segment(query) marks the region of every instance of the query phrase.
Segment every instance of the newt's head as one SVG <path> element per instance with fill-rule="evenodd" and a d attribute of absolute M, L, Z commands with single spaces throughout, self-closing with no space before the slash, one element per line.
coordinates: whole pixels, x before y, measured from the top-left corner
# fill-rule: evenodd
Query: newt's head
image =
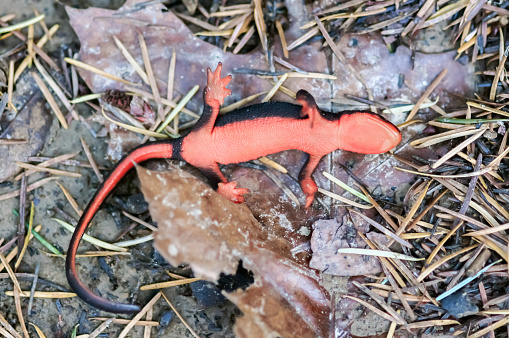
<path fill-rule="evenodd" d="M 339 149 L 365 154 L 377 154 L 387 152 L 401 142 L 401 132 L 396 126 L 379 115 L 369 112 L 344 112 L 340 119 L 338 137 Z"/>

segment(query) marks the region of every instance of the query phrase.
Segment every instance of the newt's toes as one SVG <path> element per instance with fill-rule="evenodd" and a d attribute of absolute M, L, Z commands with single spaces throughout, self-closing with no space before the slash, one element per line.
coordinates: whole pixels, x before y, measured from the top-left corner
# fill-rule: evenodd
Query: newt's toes
<path fill-rule="evenodd" d="M 314 200 L 316 194 L 318 190 L 318 188 L 316 184 L 313 180 L 312 178 L 306 178 L 301 181 L 301 187 L 303 191 L 306 196 L 306 200 L 305 209 L 308 209 L 312 204 Z"/>
<path fill-rule="evenodd" d="M 217 192 L 222 195 L 229 200 L 235 203 L 242 203 L 246 200 L 245 199 L 243 195 L 250 192 L 249 189 L 243 188 L 236 188 L 237 182 L 231 181 L 233 182 L 223 183 L 219 183 L 218 186 Z"/>

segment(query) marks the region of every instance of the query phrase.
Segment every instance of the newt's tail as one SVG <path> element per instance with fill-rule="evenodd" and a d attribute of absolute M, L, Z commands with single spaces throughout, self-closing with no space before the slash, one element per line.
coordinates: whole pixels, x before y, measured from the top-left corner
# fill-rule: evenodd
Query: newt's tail
<path fill-rule="evenodd" d="M 118 313 L 135 313 L 141 310 L 139 306 L 130 304 L 116 303 L 96 295 L 79 279 L 76 269 L 75 259 L 80 241 L 88 226 L 96 213 L 109 194 L 128 172 L 137 164 L 150 159 L 178 159 L 180 155 L 179 147 L 180 143 L 180 139 L 155 142 L 150 144 L 142 145 L 134 149 L 121 160 L 117 163 L 110 174 L 100 186 L 84 211 L 72 236 L 67 254 L 66 263 L 66 272 L 68 283 L 80 298 L 90 305 L 104 311 Z"/>

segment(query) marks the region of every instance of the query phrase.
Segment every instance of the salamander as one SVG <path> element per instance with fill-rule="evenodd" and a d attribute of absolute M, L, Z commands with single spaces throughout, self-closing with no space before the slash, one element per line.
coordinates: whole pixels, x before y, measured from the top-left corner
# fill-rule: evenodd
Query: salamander
<path fill-rule="evenodd" d="M 76 255 L 80 241 L 95 214 L 113 189 L 136 164 L 152 159 L 173 159 L 187 162 L 200 170 L 221 195 L 235 203 L 242 203 L 248 190 L 236 187 L 236 181 L 229 182 L 221 172 L 218 164 L 228 164 L 244 162 L 282 151 L 292 149 L 303 151 L 309 155 L 299 175 L 299 181 L 306 198 L 305 209 L 310 207 L 317 191 L 317 186 L 311 176 L 323 156 L 338 149 L 365 154 L 373 154 L 384 153 L 395 147 L 401 140 L 401 133 L 397 127 L 379 115 L 366 111 L 344 111 L 336 114 L 319 109 L 312 95 L 304 90 L 298 90 L 296 97 L 298 104 L 282 102 L 269 102 L 243 107 L 224 115 L 219 115 L 220 106 L 231 92 L 226 86 L 232 77 L 221 78 L 222 63 L 219 63 L 215 71 L 207 70 L 207 85 L 204 91 L 204 108 L 201 116 L 190 132 L 185 136 L 180 138 L 147 143 L 133 149 L 115 165 L 110 174 L 100 186 L 84 211 L 72 236 L 66 258 L 66 273 L 69 284 L 81 299 L 92 306 L 104 311 L 118 313 L 134 313 L 140 311 L 140 306 L 114 302 L 94 294 L 80 279 L 76 270 Z"/>

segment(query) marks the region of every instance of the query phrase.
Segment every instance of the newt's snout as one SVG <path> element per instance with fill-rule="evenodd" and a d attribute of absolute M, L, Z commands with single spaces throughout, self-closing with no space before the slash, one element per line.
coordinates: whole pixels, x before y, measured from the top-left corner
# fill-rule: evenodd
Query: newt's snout
<path fill-rule="evenodd" d="M 340 120 L 339 133 L 339 148 L 341 149 L 364 154 L 377 154 L 387 152 L 401 142 L 401 132 L 394 124 L 375 114 L 367 112 L 357 112 L 343 115 Z"/>

